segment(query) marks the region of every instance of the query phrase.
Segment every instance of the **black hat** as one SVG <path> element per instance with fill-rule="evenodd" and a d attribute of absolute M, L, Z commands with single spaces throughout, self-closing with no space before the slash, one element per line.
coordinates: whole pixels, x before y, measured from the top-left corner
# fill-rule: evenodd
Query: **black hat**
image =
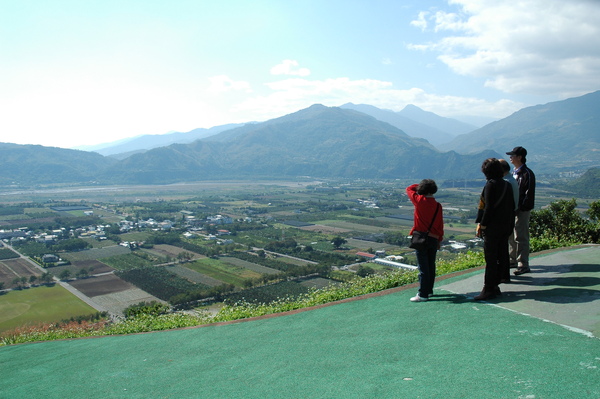
<path fill-rule="evenodd" d="M 524 148 L 520 146 L 516 146 L 512 151 L 506 153 L 507 155 L 526 156 L 527 154 L 527 150 Z"/>

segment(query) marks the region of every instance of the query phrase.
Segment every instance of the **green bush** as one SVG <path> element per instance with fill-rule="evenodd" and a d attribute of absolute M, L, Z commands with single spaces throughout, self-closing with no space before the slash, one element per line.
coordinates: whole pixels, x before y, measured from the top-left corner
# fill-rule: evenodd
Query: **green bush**
<path fill-rule="evenodd" d="M 591 203 L 589 213 L 593 220 L 586 219 L 576 210 L 577 204 L 575 199 L 569 200 L 560 200 L 552 203 L 545 209 L 532 211 L 530 223 L 530 233 L 532 238 L 537 239 L 544 245 L 554 243 L 559 246 L 569 245 L 584 243 L 598 243 L 600 236 L 599 226 L 593 219 L 596 216 L 597 202 Z"/>

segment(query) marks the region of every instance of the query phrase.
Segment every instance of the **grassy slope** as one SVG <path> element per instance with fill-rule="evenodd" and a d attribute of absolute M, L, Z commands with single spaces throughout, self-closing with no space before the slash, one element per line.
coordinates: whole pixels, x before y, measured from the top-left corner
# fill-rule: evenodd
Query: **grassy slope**
<path fill-rule="evenodd" d="M 77 316 L 95 314 L 96 310 L 83 302 L 59 285 L 50 287 L 44 286 L 16 291 L 10 291 L 0 296 L 0 332 L 8 330 L 19 326 L 30 324 L 36 324 L 42 322 L 55 322 Z"/>

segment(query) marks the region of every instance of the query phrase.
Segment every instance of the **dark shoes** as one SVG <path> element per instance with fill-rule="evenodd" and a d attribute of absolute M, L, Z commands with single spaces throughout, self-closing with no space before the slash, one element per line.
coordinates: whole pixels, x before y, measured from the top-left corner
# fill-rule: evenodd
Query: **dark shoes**
<path fill-rule="evenodd" d="M 521 266 L 523 267 L 519 267 L 512 273 L 516 276 L 531 272 L 530 268 L 527 266 Z"/>
<path fill-rule="evenodd" d="M 493 299 L 497 297 L 502 295 L 501 291 L 500 291 L 499 287 L 496 287 L 492 290 L 487 290 L 484 286 L 484 288 L 480 294 L 474 297 L 475 302 L 476 301 L 483 301 Z"/>

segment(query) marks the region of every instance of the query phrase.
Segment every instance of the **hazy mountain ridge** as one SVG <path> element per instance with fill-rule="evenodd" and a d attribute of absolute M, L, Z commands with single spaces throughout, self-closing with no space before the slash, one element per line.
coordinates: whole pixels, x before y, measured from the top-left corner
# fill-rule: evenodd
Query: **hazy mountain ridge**
<path fill-rule="evenodd" d="M 199 128 L 186 132 L 175 132 L 159 135 L 144 135 L 109 143 L 93 146 L 83 146 L 79 148 L 88 151 L 93 151 L 106 156 L 111 155 L 118 159 L 122 159 L 130 155 L 155 148 L 167 146 L 173 144 L 185 144 L 217 134 L 223 131 L 235 128 L 245 124 L 227 124 L 212 127 L 207 129 L 203 128 Z"/>
<path fill-rule="evenodd" d="M 37 145 L 20 145 L 8 143 L 0 143 L 0 184 L 10 185 L 14 183 L 18 184 L 53 183 L 65 183 L 91 181 L 97 179 L 97 171 L 105 169 L 117 161 L 95 153 L 83 151 Z"/>
<path fill-rule="evenodd" d="M 473 153 L 488 148 L 503 154 L 516 146 L 524 146 L 528 151 L 527 161 L 545 165 L 552 170 L 568 165 L 584 169 L 600 165 L 600 90 L 582 96 L 525 108 L 516 112 L 508 117 L 485 126 L 472 132 L 458 136 L 450 143 L 440 146 L 444 150 L 454 150 L 461 153 Z"/>
<path fill-rule="evenodd" d="M 187 144 L 173 144 L 138 153 L 121 160 L 91 152 L 30 145 L 0 144 L 0 183 L 21 185 L 64 183 L 144 184 L 223 179 L 292 178 L 299 176 L 359 178 L 409 178 L 462 179 L 481 178 L 480 165 L 484 158 L 501 155 L 518 144 L 529 150 L 528 162 L 539 176 L 558 169 L 562 171 L 600 166 L 598 123 L 600 91 L 576 98 L 524 109 L 504 119 L 453 139 L 456 151 L 441 152 L 424 139 L 411 137 L 397 127 L 356 110 L 318 105 L 261 123 L 246 124 Z"/>
<path fill-rule="evenodd" d="M 469 176 L 475 176 L 482 157 L 491 155 L 462 156 L 452 152 L 442 154 L 425 140 L 412 138 L 393 126 L 357 111 L 314 105 L 306 109 L 262 123 L 236 128 L 186 146 L 174 145 L 137 154 L 110 169 L 109 174 L 125 181 L 143 179 L 143 183 L 164 183 L 171 180 L 210 179 L 231 177 L 246 178 L 271 176 L 279 178 L 303 176 L 365 178 L 390 178 L 426 176 L 449 178 L 456 173 Z"/>
<path fill-rule="evenodd" d="M 369 105 L 348 103 L 341 106 L 341 108 L 352 109 L 372 116 L 379 120 L 386 122 L 402 130 L 412 137 L 426 139 L 432 144 L 436 146 L 449 142 L 458 135 L 467 133 L 477 129 L 477 127 L 451 118 L 442 117 L 432 112 L 425 111 L 418 107 L 413 105 L 408 105 L 402 110 L 398 112 L 382 109 Z"/>
<path fill-rule="evenodd" d="M 410 104 L 405 106 L 403 110 L 402 110 L 397 113 L 415 121 L 449 133 L 454 136 L 464 134 L 473 131 L 479 127 L 453 118 L 443 117 L 432 112 L 426 111 L 414 105 Z"/>
<path fill-rule="evenodd" d="M 425 139 L 434 145 L 439 145 L 451 141 L 456 135 L 466 133 L 476 129 L 478 127 L 453 119 L 439 116 L 431 112 L 425 111 L 413 105 L 408 105 L 400 112 L 385 110 L 369 105 L 362 104 L 358 105 L 347 103 L 339 108 L 352 109 L 367 114 L 398 128 L 412 137 Z M 229 124 L 217 126 L 208 129 L 200 128 L 187 132 L 175 132 L 159 135 L 145 135 L 92 146 L 81 146 L 76 149 L 88 151 L 94 151 L 107 156 L 111 156 L 117 159 L 124 159 L 131 155 L 152 149 L 173 144 L 188 144 L 196 140 L 212 137 L 221 132 L 246 125 L 251 129 L 256 122 L 250 122 L 243 124 Z M 279 118 L 276 118 L 262 123 L 269 123 Z M 231 134 L 242 134 L 241 130 Z"/>
<path fill-rule="evenodd" d="M 341 108 L 354 110 L 372 116 L 381 121 L 386 122 L 403 131 L 408 135 L 412 137 L 424 138 L 432 144 L 437 145 L 451 141 L 455 137 L 449 133 L 416 121 L 393 111 L 379 109 L 373 106 L 362 104 L 353 104 L 349 103 L 341 106 Z"/>

